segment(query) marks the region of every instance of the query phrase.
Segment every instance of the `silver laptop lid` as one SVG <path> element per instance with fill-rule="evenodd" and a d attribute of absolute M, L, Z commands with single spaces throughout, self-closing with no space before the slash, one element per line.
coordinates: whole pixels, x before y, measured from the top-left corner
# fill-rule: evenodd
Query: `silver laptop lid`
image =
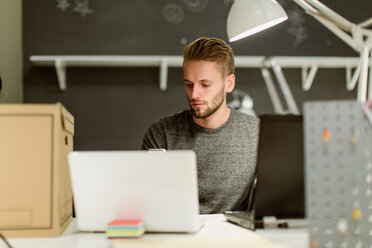
<path fill-rule="evenodd" d="M 189 151 L 168 151 L 164 152 L 152 151 L 85 151 L 83 152 L 73 152 L 69 154 L 69 162 L 77 221 L 79 229 L 85 231 L 104 231 L 109 222 L 116 219 L 143 219 L 146 231 L 163 232 L 196 232 L 199 227 L 199 211 L 196 160 L 195 152 Z"/>

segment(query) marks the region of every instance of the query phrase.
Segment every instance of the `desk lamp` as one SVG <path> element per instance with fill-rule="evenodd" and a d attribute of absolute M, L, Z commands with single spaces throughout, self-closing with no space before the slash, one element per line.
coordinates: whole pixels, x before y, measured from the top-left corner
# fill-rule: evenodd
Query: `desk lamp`
<path fill-rule="evenodd" d="M 305 118 L 304 132 L 305 136 L 305 155 L 307 211 L 309 223 L 310 237 L 310 248 L 324 247 L 328 248 L 339 247 L 343 248 L 352 247 L 358 248 L 367 247 L 372 247 L 372 191 L 370 187 L 372 181 L 371 130 L 365 117 L 360 107 L 361 103 L 369 104 L 372 99 L 372 64 L 368 73 L 368 67 L 371 62 L 372 30 L 366 28 L 372 26 L 372 18 L 359 24 L 352 23 L 330 9 L 317 0 L 292 0 L 351 47 L 360 54 L 360 60 L 353 77 L 353 83 L 359 77 L 357 102 L 349 101 L 339 101 L 306 103 L 304 108 Z M 264 11 L 279 13 L 281 9 L 272 0 L 235 0 L 228 16 L 227 23 L 227 31 L 230 42 L 237 40 L 257 32 L 257 28 L 250 25 L 249 18 L 253 17 L 262 18 Z M 260 30 L 269 27 L 272 23 L 277 24 L 284 20 L 283 16 L 275 21 L 267 19 L 268 24 L 258 24 Z M 256 10 L 248 6 L 256 6 Z M 265 1 L 271 4 L 263 4 Z M 261 2 L 254 4 L 249 2 Z M 249 21 L 244 21 L 244 17 Z"/>
<path fill-rule="evenodd" d="M 353 77 L 356 79 L 359 75 L 358 94 L 358 101 L 365 102 L 367 98 L 372 101 L 372 65 L 369 74 L 370 74 L 369 83 L 368 82 L 368 69 L 371 58 L 372 40 L 372 30 L 366 28 L 372 25 L 372 18 L 359 24 L 355 24 L 349 21 L 330 9 L 326 6 L 317 0 L 292 0 L 298 5 L 305 10 L 307 14 L 311 15 L 351 47 L 360 54 L 360 61 Z M 287 16 L 281 6 L 274 0 L 235 0 L 230 10 L 227 20 L 227 33 L 230 42 L 246 37 L 280 23 L 286 20 Z M 369 85 L 368 94 L 367 94 L 368 83 Z"/>

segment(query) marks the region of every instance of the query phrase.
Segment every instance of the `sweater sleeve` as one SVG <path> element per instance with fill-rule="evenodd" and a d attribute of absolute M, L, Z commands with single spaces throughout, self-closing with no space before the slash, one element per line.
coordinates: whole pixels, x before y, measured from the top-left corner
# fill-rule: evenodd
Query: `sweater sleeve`
<path fill-rule="evenodd" d="M 167 149 L 164 125 L 161 119 L 153 123 L 148 130 L 144 136 L 141 148 L 142 150 L 155 149 Z"/>

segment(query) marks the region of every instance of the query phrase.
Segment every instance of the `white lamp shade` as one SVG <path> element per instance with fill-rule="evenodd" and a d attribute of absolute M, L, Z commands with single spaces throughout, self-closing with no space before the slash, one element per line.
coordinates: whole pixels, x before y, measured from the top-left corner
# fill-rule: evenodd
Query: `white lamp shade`
<path fill-rule="evenodd" d="M 228 37 L 230 42 L 232 42 L 245 37 L 261 31 L 275 25 L 280 23 L 288 19 L 287 15 L 281 6 L 274 0 L 235 0 L 230 10 L 227 20 L 227 31 Z"/>

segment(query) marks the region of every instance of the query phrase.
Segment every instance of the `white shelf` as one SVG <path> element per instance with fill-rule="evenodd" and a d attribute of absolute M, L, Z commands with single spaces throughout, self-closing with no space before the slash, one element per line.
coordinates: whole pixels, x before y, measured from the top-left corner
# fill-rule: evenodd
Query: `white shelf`
<path fill-rule="evenodd" d="M 178 56 L 93 56 L 95 55 L 81 56 L 58 55 L 54 56 L 31 56 L 30 58 L 31 62 L 37 66 L 54 66 L 56 69 L 58 80 L 60 90 L 66 90 L 66 67 L 82 67 L 80 66 L 89 67 L 159 67 L 160 69 L 160 89 L 164 91 L 167 87 L 167 73 L 168 67 L 182 67 L 182 58 Z"/>
<path fill-rule="evenodd" d="M 58 80 L 59 88 L 64 91 L 67 87 L 66 78 L 66 67 L 159 67 L 159 77 L 160 81 L 159 86 L 162 91 L 167 89 L 168 67 L 182 67 L 183 63 L 183 56 L 120 56 L 92 55 L 50 55 L 46 56 L 32 55 L 29 60 L 36 66 L 55 66 Z M 298 68 L 303 70 L 303 85 L 305 90 L 310 88 L 318 68 L 346 68 L 348 90 L 354 88 L 356 81 L 351 82 L 354 77 L 351 77 L 351 70 L 357 67 L 359 63 L 359 58 L 355 57 L 274 57 L 267 58 L 263 56 L 235 56 L 235 64 L 236 68 L 261 68 L 265 67 L 272 68 L 274 65 L 283 68 Z"/>

